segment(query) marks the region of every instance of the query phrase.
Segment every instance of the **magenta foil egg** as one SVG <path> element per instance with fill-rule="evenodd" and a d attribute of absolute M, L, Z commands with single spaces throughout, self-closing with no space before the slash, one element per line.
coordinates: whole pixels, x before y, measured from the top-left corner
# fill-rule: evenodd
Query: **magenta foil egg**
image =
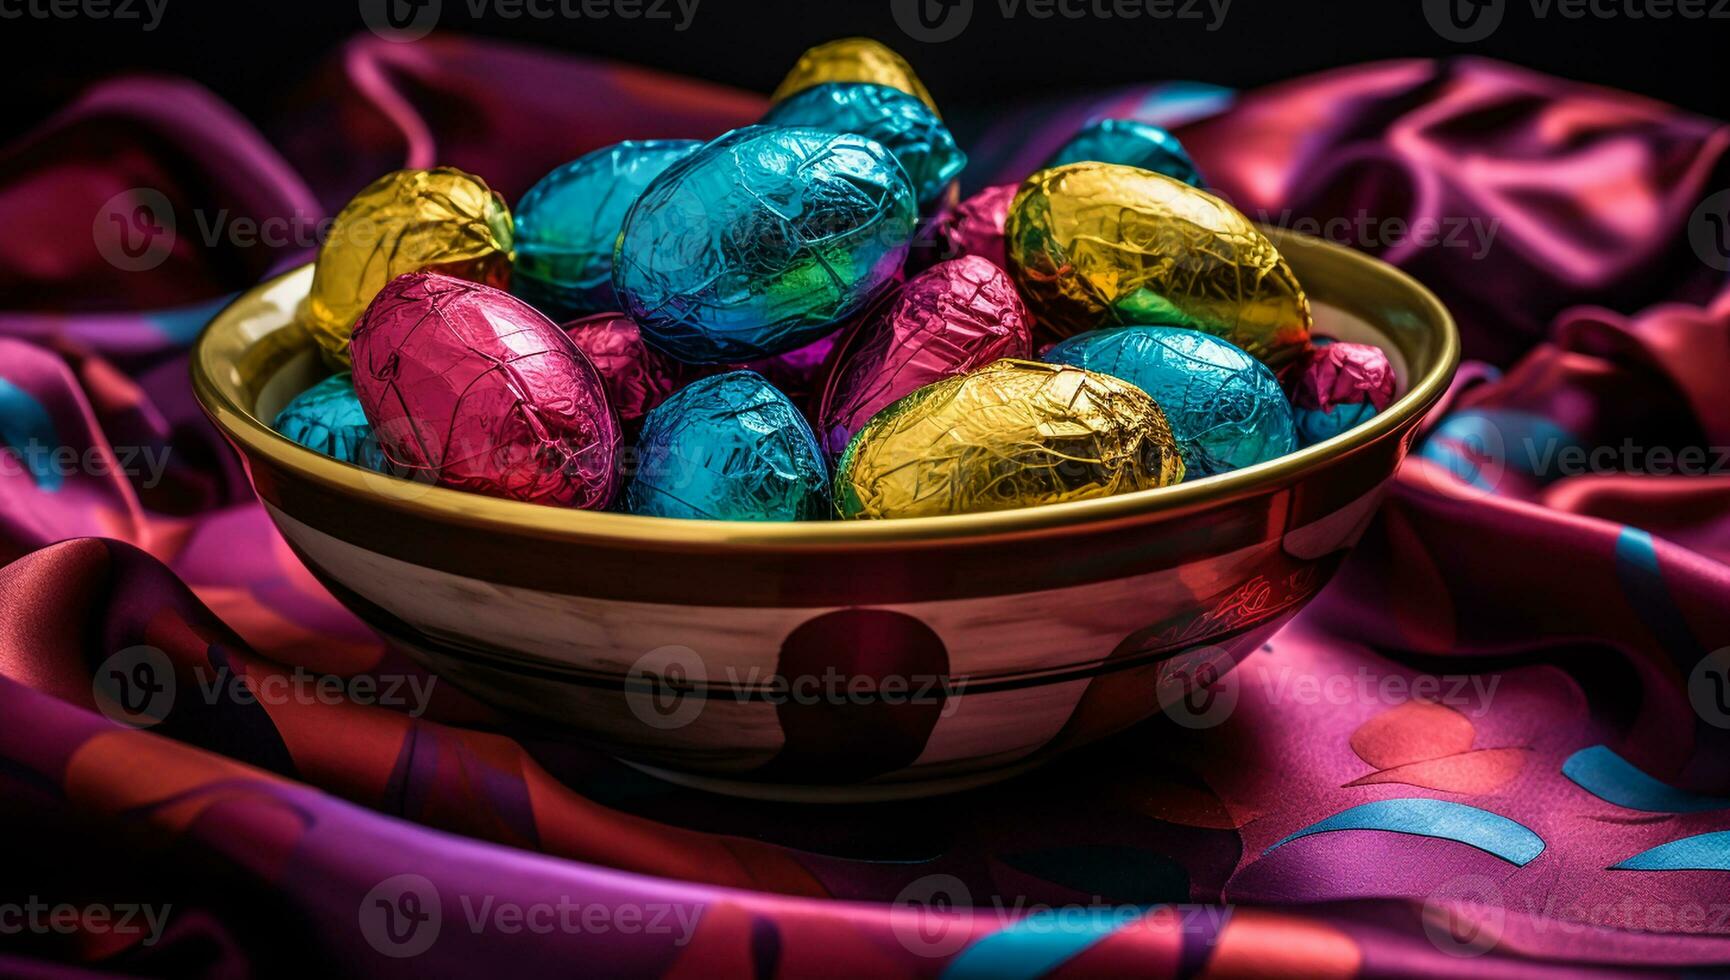
<path fill-rule="evenodd" d="M 818 437 L 827 453 L 838 454 L 871 417 L 902 397 L 933 382 L 965 373 L 1005 358 L 1026 359 L 1031 355 L 1032 320 L 1007 273 L 991 262 L 975 255 L 942 262 L 915 276 L 872 307 L 838 342 L 817 414 Z"/>
<path fill-rule="evenodd" d="M 390 462 L 447 487 L 542 504 L 597 509 L 608 506 L 618 487 L 620 429 L 600 374 L 564 331 L 522 300 L 500 290 L 435 273 L 399 275 L 379 292 L 355 327 L 351 344 L 355 390 Z"/>
<path fill-rule="evenodd" d="M 841 333 L 837 331 L 804 346 L 772 357 L 758 359 L 729 366 L 727 370 L 751 370 L 761 375 L 790 399 L 803 412 L 810 413 L 809 405 L 817 396 L 824 377 L 823 370 Z"/>
<path fill-rule="evenodd" d="M 610 402 L 626 430 L 634 430 L 648 412 L 701 373 L 648 345 L 633 320 L 621 313 L 601 313 L 571 321 L 561 327 L 601 374 Z"/>
<path fill-rule="evenodd" d="M 1020 185 L 1011 184 L 988 187 L 961 201 L 954 209 L 943 216 L 938 227 L 947 255 L 954 257 L 969 255 L 982 257 L 1001 267 L 1006 265 L 1004 231 L 1010 205 Z"/>

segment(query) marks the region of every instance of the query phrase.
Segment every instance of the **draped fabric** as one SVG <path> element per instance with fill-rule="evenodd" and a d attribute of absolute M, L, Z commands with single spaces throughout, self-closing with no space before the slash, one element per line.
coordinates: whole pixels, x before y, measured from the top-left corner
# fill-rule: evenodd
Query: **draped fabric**
<path fill-rule="evenodd" d="M 1321 233 L 1399 264 L 1434 289 L 1460 319 L 1468 361 L 1362 543 L 1321 597 L 1228 678 L 1229 718 L 1204 730 L 1158 719 L 1016 780 L 959 796 L 874 806 L 792 807 L 682 791 L 486 708 L 392 652 L 316 584 L 269 525 L 233 455 L 198 414 L 187 384 L 186 348 L 213 311 L 266 274 L 309 259 L 322 222 L 364 182 L 395 167 L 452 164 L 482 175 L 511 202 L 553 165 L 620 138 L 711 137 L 761 114 L 761 94 L 470 39 L 436 36 L 412 45 L 360 38 L 333 55 L 271 119 L 245 120 L 212 93 L 170 78 L 109 79 L 0 155 L 0 482 L 0 791 L 8 873 L 0 876 L 0 971 L 235 976 L 260 972 L 755 975 L 1411 974 L 1565 975 L 1590 966 L 1673 975 L 1730 960 L 1730 384 L 1730 241 L 1723 236 L 1730 127 L 1643 99 L 1474 59 L 1372 63 L 1243 93 L 1166 81 L 1038 106 L 1006 106 L 973 120 L 971 187 L 1017 180 L 1086 121 L 1109 114 L 1174 125 L 1213 186 L 1257 220 Z M 100 710 L 91 685 L 101 665 L 160 656 L 203 681 L 161 723 L 130 727 Z"/>

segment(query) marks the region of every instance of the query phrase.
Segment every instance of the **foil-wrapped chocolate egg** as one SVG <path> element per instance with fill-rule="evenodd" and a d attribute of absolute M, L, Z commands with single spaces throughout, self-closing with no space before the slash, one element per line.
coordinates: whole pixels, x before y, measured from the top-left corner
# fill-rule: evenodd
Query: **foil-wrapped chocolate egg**
<path fill-rule="evenodd" d="M 876 83 L 824 83 L 801 91 L 774 105 L 761 121 L 767 125 L 809 128 L 855 134 L 874 140 L 892 152 L 910 178 L 921 210 L 929 211 L 941 202 L 968 160 L 942 122 L 930 108 L 908 93 Z"/>
<path fill-rule="evenodd" d="M 938 107 L 908 62 L 887 46 L 868 38 L 854 37 L 831 41 L 806 50 L 772 95 L 771 101 L 777 103 L 811 87 L 830 82 L 859 82 L 883 85 L 911 94 L 936 112 Z"/>
<path fill-rule="evenodd" d="M 1309 303 L 1293 271 L 1270 241 L 1229 204 L 1206 192 L 1150 171 L 1115 164 L 1076 163 L 1036 173 L 1023 184 L 1011 207 L 1005 230 L 1009 269 L 1041 327 L 1059 338 L 1106 326 L 1153 322 L 1188 327 L 1220 336 L 1277 369 L 1304 350 L 1312 322 Z"/>
<path fill-rule="evenodd" d="M 623 219 L 638 195 L 660 174 L 701 147 L 703 143 L 693 140 L 625 141 L 591 152 L 548 173 L 521 198 L 515 211 L 515 252 L 510 289 L 555 320 L 587 313 L 619 309 L 612 285 L 613 253 Z"/>
<path fill-rule="evenodd" d="M 1092 331 L 1066 339 L 1044 354 L 1042 360 L 1086 369 L 1127 381 L 1150 395 L 1160 405 L 1182 452 L 1187 477 L 1193 479 L 1230 471 L 1282 456 L 1297 448 L 1291 409 L 1275 375 L 1263 364 L 1236 346 L 1211 335 L 1182 328 L 1134 325 Z"/>
<path fill-rule="evenodd" d="M 355 327 L 351 347 L 356 391 L 389 461 L 398 468 L 449 487 L 501 497 L 560 506 L 603 509 L 617 492 L 620 431 L 600 374 L 564 332 L 522 300 L 500 290 L 434 273 L 414 273 L 395 279 L 380 292 Z"/>
<path fill-rule="evenodd" d="M 317 254 L 312 285 L 301 310 L 301 319 L 330 362 L 346 367 L 349 362 L 348 344 L 353 324 L 384 285 L 403 273 L 430 270 L 502 288 L 509 279 L 513 235 L 512 218 L 503 200 L 479 178 L 455 168 L 441 167 L 428 170 L 398 170 L 376 180 L 348 202 L 335 218 Z"/>
<path fill-rule="evenodd" d="M 302 392 L 287 404 L 274 419 L 273 428 L 282 435 L 300 445 L 340 461 L 383 472 L 387 469 L 386 462 L 359 400 L 349 373 L 343 372 L 328 377 Z"/>
<path fill-rule="evenodd" d="M 1175 484 L 1183 479 L 1183 460 L 1162 412 L 1150 396 L 1118 379 L 1067 366 L 1004 359 L 972 373 L 940 381 L 912 393 L 878 414 L 856 435 L 837 464 L 834 494 L 838 511 L 845 518 L 901 518 L 1000 510 L 1100 497 Z"/>
<path fill-rule="evenodd" d="M 971 371 L 1005 358 L 1024 359 L 1031 357 L 1031 319 L 1006 273 L 985 259 L 970 256 L 942 262 L 910 279 L 871 308 L 843 337 L 837 347 L 817 414 L 817 432 L 826 452 L 838 455 L 873 416 L 901 398 L 936 381 Z"/>
<path fill-rule="evenodd" d="M 630 513 L 676 518 L 751 521 L 817 520 L 830 516 L 827 470 L 816 440 L 803 416 L 782 393 L 753 371 L 733 371 L 692 382 L 648 414 L 637 444 L 637 473 L 626 490 Z"/>
<path fill-rule="evenodd" d="M 727 366 L 726 370 L 749 370 L 761 375 L 784 394 L 796 405 L 804 410 L 817 396 L 824 377 L 824 370 L 841 330 L 795 349 L 770 357 L 751 360 Z"/>
<path fill-rule="evenodd" d="M 1199 188 L 1205 186 L 1198 169 L 1177 138 L 1161 127 L 1126 119 L 1102 119 L 1085 127 L 1055 152 L 1042 169 L 1087 161 L 1131 166 L 1161 174 Z"/>
<path fill-rule="evenodd" d="M 605 385 L 609 401 L 627 432 L 634 431 L 646 414 L 698 374 L 696 370 L 660 352 L 644 342 L 635 321 L 619 313 L 601 313 L 564 324 L 562 328 L 600 374 Z"/>
<path fill-rule="evenodd" d="M 1372 345 L 1334 341 L 1311 348 L 1296 366 L 1291 379 L 1291 399 L 1298 438 L 1305 447 L 1331 438 L 1371 419 L 1392 402 L 1396 388 L 1395 373 L 1385 352 Z"/>
<path fill-rule="evenodd" d="M 986 188 L 963 200 L 955 207 L 938 218 L 936 232 L 946 257 L 979 256 L 1001 267 L 1007 267 L 1004 231 L 1010 205 L 1019 189 L 1018 185 L 998 185 Z"/>
<path fill-rule="evenodd" d="M 729 363 L 775 355 L 815 341 L 873 299 L 896 278 L 906 257 L 917 213 L 913 190 L 901 166 L 883 145 L 862 136 L 810 129 L 752 126 L 723 135 L 660 176 L 635 202 L 626 217 L 615 254 L 614 285 L 623 306 L 653 345 L 687 363 Z"/>

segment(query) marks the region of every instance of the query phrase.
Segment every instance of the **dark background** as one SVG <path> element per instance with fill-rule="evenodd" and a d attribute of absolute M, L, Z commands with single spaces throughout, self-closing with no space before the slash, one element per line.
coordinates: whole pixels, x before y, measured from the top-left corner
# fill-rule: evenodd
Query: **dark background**
<path fill-rule="evenodd" d="M 1725 20 L 1566 19 L 1553 6 L 1546 18 L 1534 17 L 1532 0 L 1509 0 L 1497 33 L 1477 44 L 1453 44 L 1430 29 L 1419 0 L 1233 0 L 1220 29 L 1209 33 L 1198 20 L 1002 17 L 998 0 L 975 0 L 970 26 L 955 40 L 934 44 L 913 41 L 896 26 L 887 0 L 700 0 L 691 29 L 676 33 L 666 20 L 501 18 L 495 9 L 476 20 L 467 0 L 442 0 L 439 29 L 517 40 L 571 52 L 602 55 L 767 92 L 808 45 L 839 36 L 864 34 L 883 40 L 908 56 L 942 105 L 961 111 L 996 100 L 1054 94 L 1115 83 L 1187 78 L 1243 88 L 1339 65 L 1406 56 L 1485 55 L 1649 95 L 1719 118 L 1730 117 L 1730 0 L 1703 0 L 1724 5 Z M 161 24 L 148 34 L 135 22 L 31 17 L 0 19 L 0 138 L 8 138 L 63 104 L 92 79 L 131 70 L 191 76 L 255 119 L 268 118 L 274 105 L 346 38 L 364 29 L 357 0 L 167 0 Z M 0 0 L 1 12 L 52 0 Z"/>

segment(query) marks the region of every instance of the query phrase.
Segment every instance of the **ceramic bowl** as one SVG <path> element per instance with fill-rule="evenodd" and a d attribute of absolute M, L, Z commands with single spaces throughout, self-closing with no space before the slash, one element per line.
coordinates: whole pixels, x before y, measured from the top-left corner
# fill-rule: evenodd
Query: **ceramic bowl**
<path fill-rule="evenodd" d="M 211 322 L 192 352 L 193 383 L 204 409 L 244 458 L 259 498 L 296 555 L 355 614 L 447 681 L 508 712 L 576 734 L 663 777 L 718 791 L 792 800 L 875 800 L 965 788 L 1011 774 L 1164 711 L 1187 725 L 1210 725 L 1220 709 L 1212 687 L 1318 592 L 1365 530 L 1421 419 L 1442 394 L 1458 365 L 1458 335 L 1444 307 L 1414 280 L 1373 258 L 1300 235 L 1270 231 L 1314 301 L 1318 332 L 1384 346 L 1400 378 L 1400 398 L 1364 426 L 1277 460 L 1179 486 L 1038 508 L 896 521 L 781 523 L 687 521 L 549 508 L 395 479 L 328 459 L 280 437 L 267 424 L 287 401 L 325 373 L 314 344 L 293 316 L 312 279 L 305 266 L 247 292 Z"/>

